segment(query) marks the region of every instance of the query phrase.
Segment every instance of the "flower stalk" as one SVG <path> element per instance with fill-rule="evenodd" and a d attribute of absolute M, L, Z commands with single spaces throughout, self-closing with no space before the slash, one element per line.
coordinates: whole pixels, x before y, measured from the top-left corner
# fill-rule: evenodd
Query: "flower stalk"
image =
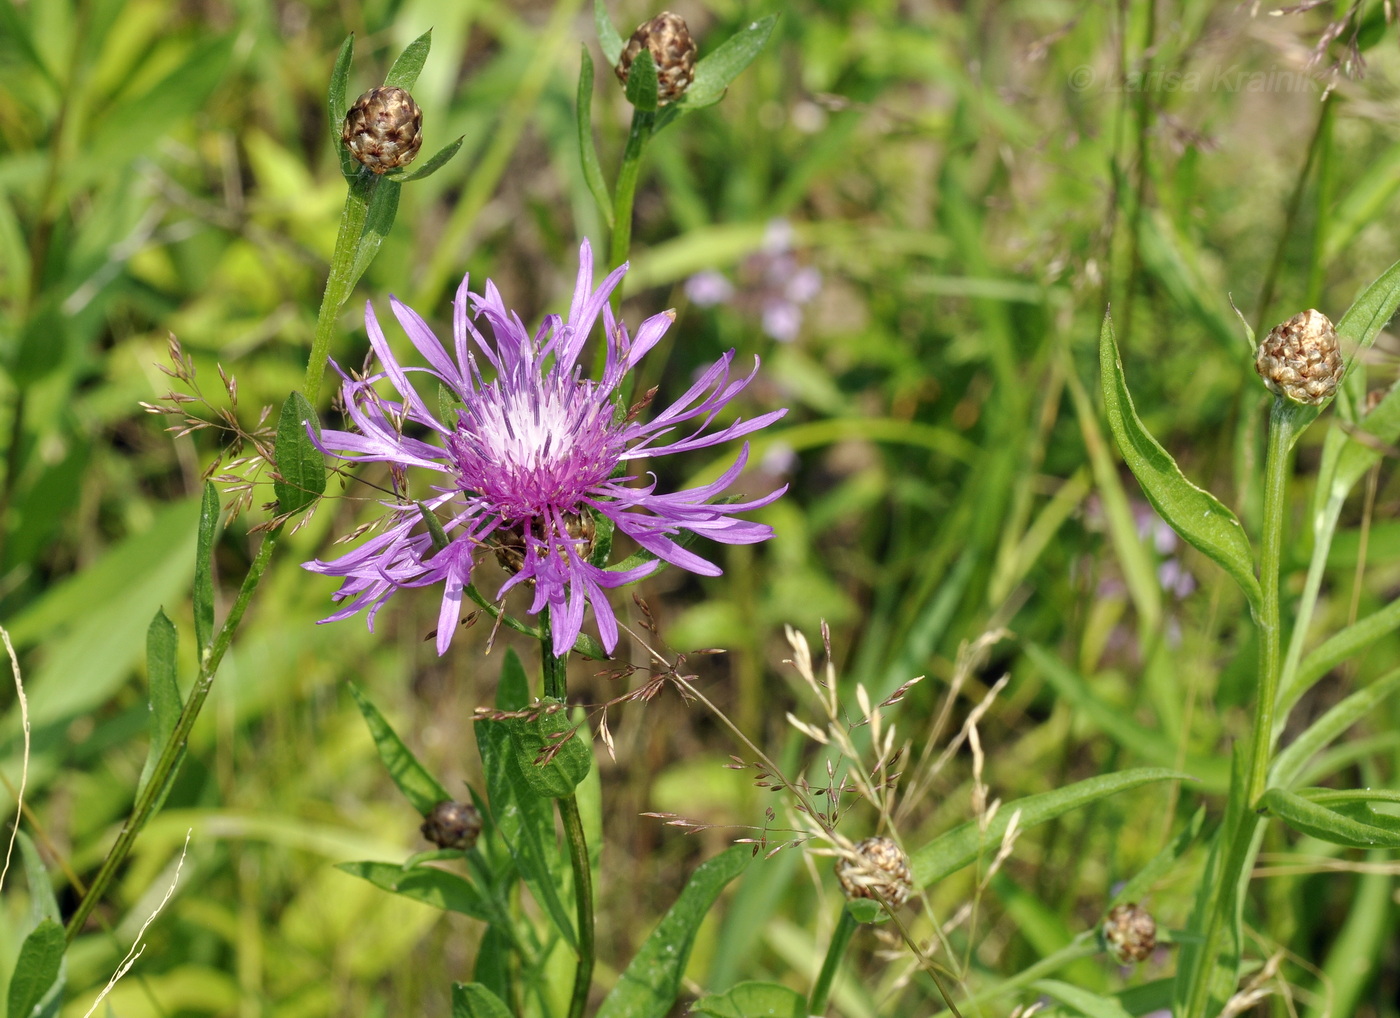
<path fill-rule="evenodd" d="M 813 1016 L 822 1016 L 825 1012 L 836 973 L 847 948 L 859 924 L 847 906 L 843 903 L 837 925 L 832 935 L 822 967 L 813 986 L 809 999 L 807 1014 Z"/>

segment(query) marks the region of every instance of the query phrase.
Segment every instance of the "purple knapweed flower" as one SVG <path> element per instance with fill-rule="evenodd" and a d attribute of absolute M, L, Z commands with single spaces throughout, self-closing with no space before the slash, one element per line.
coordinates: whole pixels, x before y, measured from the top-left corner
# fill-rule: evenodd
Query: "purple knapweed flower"
<path fill-rule="evenodd" d="M 515 570 L 496 595 L 528 581 L 534 588 L 531 614 L 549 606 L 555 655 L 567 653 L 581 632 L 585 603 L 591 604 L 603 646 L 611 653 L 619 630 L 605 590 L 638 580 L 664 561 L 699 574 L 718 575 L 721 569 L 675 542 L 684 530 L 728 544 L 756 543 L 773 535 L 770 527 L 730 515 L 768 505 L 787 488 L 741 504 L 710 504 L 742 472 L 748 457 L 747 442 L 731 467 L 712 484 L 667 494 L 625 471 L 631 461 L 709 447 L 763 428 L 787 412 L 778 410 L 709 430 L 718 414 L 755 376 L 730 379 L 733 349 L 713 364 L 673 405 L 645 422 L 621 406 L 620 383 L 674 322 L 674 311 L 654 315 L 642 323 L 634 339 L 613 316 L 607 301 L 627 269 L 619 266 L 594 290 L 592 251 L 585 240 L 568 319 L 548 315 L 532 338 L 489 280 L 482 295 L 470 291 L 464 277 L 453 303 L 453 348 L 450 353 L 418 314 L 391 297 L 391 309 L 427 367 L 406 367 L 395 357 L 369 304 L 365 325 L 381 370 L 362 379 L 345 377 L 342 395 L 355 431 L 322 431 L 320 446 L 343 459 L 433 470 L 441 479 L 424 502 L 388 503 L 388 528 L 338 560 L 305 562 L 308 570 L 345 579 L 333 599 L 350 603 L 322 621 L 340 620 L 367 608 L 369 625 L 384 602 L 402 588 L 444 584 L 435 645 L 444 654 L 458 626 L 463 595 L 479 553 L 498 549 Z M 656 558 L 628 571 L 613 571 L 590 563 L 590 509 L 602 515 Z M 608 350 L 601 381 L 584 378 L 579 355 L 600 314 Z M 423 511 L 435 514 L 449 543 L 436 549 Z M 458 405 L 438 419 L 439 385 Z M 414 372 L 426 376 L 427 402 L 409 379 Z M 489 341 L 475 325 L 484 319 L 491 329 Z M 375 386 L 387 381 L 395 394 L 383 395 Z M 689 435 L 677 431 L 693 421 Z"/>

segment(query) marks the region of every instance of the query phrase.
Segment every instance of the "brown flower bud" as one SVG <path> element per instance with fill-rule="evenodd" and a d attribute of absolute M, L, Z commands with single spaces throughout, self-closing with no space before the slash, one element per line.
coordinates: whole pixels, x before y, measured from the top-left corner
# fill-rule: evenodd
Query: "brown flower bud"
<path fill-rule="evenodd" d="M 370 90 L 359 97 L 347 112 L 342 131 L 342 140 L 354 158 L 377 175 L 407 165 L 418 155 L 422 140 L 422 112 L 408 91 L 395 87 L 379 87 Z"/>
<path fill-rule="evenodd" d="M 1319 311 L 1310 309 L 1275 327 L 1259 345 L 1256 356 L 1256 370 L 1270 390 L 1298 403 L 1318 405 L 1332 396 L 1343 373 L 1344 365 L 1333 323 Z"/>
<path fill-rule="evenodd" d="M 482 821 L 478 810 L 471 804 L 447 800 L 436 804 L 426 817 L 420 829 L 425 839 L 442 848 L 470 849 L 475 843 L 482 829 Z"/>
<path fill-rule="evenodd" d="M 683 18 L 671 12 L 662 12 L 636 29 L 626 46 L 614 71 L 625 87 L 632 64 L 644 47 L 650 51 L 656 70 L 658 82 L 658 105 L 664 106 L 679 99 L 694 79 L 697 47 Z"/>
<path fill-rule="evenodd" d="M 1126 903 L 1114 907 L 1108 914 L 1103 924 L 1103 936 L 1110 952 L 1121 966 L 1146 960 L 1156 946 L 1156 922 L 1148 911 L 1135 903 Z"/>
<path fill-rule="evenodd" d="M 913 887 L 908 857 L 893 839 L 878 836 L 867 838 L 856 844 L 853 853 L 841 856 L 834 870 L 847 898 L 881 898 L 892 907 L 899 907 L 910 897 Z"/>

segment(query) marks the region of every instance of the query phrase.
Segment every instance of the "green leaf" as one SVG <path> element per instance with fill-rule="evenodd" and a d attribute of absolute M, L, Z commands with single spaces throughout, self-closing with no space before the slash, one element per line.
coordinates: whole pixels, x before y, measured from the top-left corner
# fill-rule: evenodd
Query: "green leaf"
<path fill-rule="evenodd" d="M 1372 345 L 1380 331 L 1391 319 L 1400 305 L 1400 260 L 1389 268 L 1361 294 L 1336 324 L 1336 331 L 1344 353 L 1355 366 L 1357 354 Z M 1358 408 L 1363 405 L 1365 380 L 1362 371 L 1349 370 L 1342 387 L 1345 395 L 1341 409 L 1344 419 L 1354 422 L 1360 416 Z M 1314 418 L 1322 407 L 1312 407 Z"/>
<path fill-rule="evenodd" d="M 571 794 L 588 773 L 593 760 L 587 741 L 577 736 L 575 727 L 567 717 L 567 705 L 554 698 L 543 698 L 538 704 L 540 711 L 534 718 L 513 718 L 505 721 L 517 754 L 517 762 L 525 778 L 536 793 L 549 798 L 561 798 Z"/>
<path fill-rule="evenodd" d="M 769 15 L 750 24 L 727 40 L 712 52 L 697 62 L 693 81 L 684 94 L 669 108 L 684 112 L 713 105 L 722 99 L 729 85 L 756 57 L 766 45 L 776 23 L 777 15 Z"/>
<path fill-rule="evenodd" d="M 1150 783 L 1168 780 L 1191 780 L 1190 775 L 1158 768 L 1139 768 L 1093 777 L 1052 791 L 1029 796 L 1002 805 L 983 833 L 975 820 L 966 822 L 915 851 L 911 858 L 911 868 L 916 886 L 925 887 L 974 862 L 982 853 L 997 849 L 1011 816 L 1019 811 L 1018 830 L 1025 830 L 1105 797 Z"/>
<path fill-rule="evenodd" d="M 52 987 L 58 977 L 66 946 L 66 941 L 63 927 L 52 919 L 46 917 L 26 938 L 20 950 L 9 985 L 7 1014 L 13 1018 L 27 1018 Z"/>
<path fill-rule="evenodd" d="M 698 928 L 724 887 L 747 867 L 751 859 L 750 846 L 736 845 L 697 868 L 676 902 L 649 936 L 596 1013 L 596 1018 L 663 1018 L 674 1005 Z"/>
<path fill-rule="evenodd" d="M 431 47 L 431 28 L 406 47 L 391 67 L 384 81 L 384 86 L 401 88 L 407 91 L 412 90 L 425 63 Z"/>
<path fill-rule="evenodd" d="M 1333 668 L 1358 654 L 1372 643 L 1400 627 L 1400 598 L 1365 618 L 1333 635 L 1304 658 L 1293 681 L 1281 695 L 1280 702 L 1290 706 L 1319 678 Z"/>
<path fill-rule="evenodd" d="M 480 983 L 465 984 L 455 983 L 452 990 L 452 1018 L 512 1018 L 510 1011 L 500 998 L 487 987 Z"/>
<path fill-rule="evenodd" d="M 614 67 L 619 61 L 625 45 L 624 41 L 611 22 L 606 10 L 603 0 L 594 0 L 594 15 L 595 27 L 599 40 L 600 48 L 609 66 Z"/>
<path fill-rule="evenodd" d="M 1060 697 L 1087 716 L 1098 728 L 1122 746 L 1138 754 L 1141 758 L 1160 766 L 1173 765 L 1181 758 L 1180 747 L 1163 733 L 1140 724 L 1118 706 L 1106 703 L 1096 696 L 1085 680 L 1053 654 L 1036 644 L 1027 644 L 1025 653 Z M 1181 763 L 1208 789 L 1220 791 L 1226 787 L 1229 776 L 1226 762 L 1215 757 L 1190 754 Z"/>
<path fill-rule="evenodd" d="M 1057 980 L 1043 979 L 1032 983 L 1031 988 L 1056 999 L 1068 1005 L 1089 1018 L 1133 1018 L 1117 998 L 1091 992 L 1068 983 Z"/>
<path fill-rule="evenodd" d="M 611 554 L 615 530 L 615 525 L 612 519 L 605 514 L 598 511 L 590 506 L 585 506 L 586 510 L 589 514 L 594 524 L 594 532 L 593 549 L 589 557 L 590 564 L 598 568 L 605 566 Z"/>
<path fill-rule="evenodd" d="M 274 447 L 277 472 L 274 482 L 279 514 L 285 515 L 300 511 L 315 502 L 325 489 L 326 473 L 323 455 L 316 447 L 308 433 L 308 424 L 319 439 L 320 430 L 315 411 L 301 393 L 293 391 L 281 409 Z"/>
<path fill-rule="evenodd" d="M 1378 405 L 1361 420 L 1340 451 L 1330 487 L 1331 493 L 1345 496 L 1360 478 L 1380 460 L 1386 448 L 1400 439 L 1400 385 L 1393 385 Z"/>
<path fill-rule="evenodd" d="M 0 38 L 16 48 L 41 75 L 56 92 L 61 92 L 62 88 L 34 44 L 33 38 L 28 26 L 19 16 L 13 0 L 0 0 Z"/>
<path fill-rule="evenodd" d="M 1205 819 L 1205 807 L 1201 806 L 1195 813 L 1185 827 L 1144 866 L 1142 870 L 1124 884 L 1109 902 L 1109 907 L 1122 903 L 1140 901 L 1149 894 L 1155 884 L 1195 843 L 1200 834 Z"/>
<path fill-rule="evenodd" d="M 214 598 L 212 572 L 212 560 L 215 536 L 221 507 L 217 490 L 212 481 L 205 481 L 198 524 L 193 594 L 193 605 L 196 646 L 201 657 L 212 647 L 214 627 Z"/>
<path fill-rule="evenodd" d="M 1259 800 L 1260 807 L 1277 817 L 1296 830 L 1329 843 L 1356 848 L 1400 848 L 1400 831 L 1389 830 L 1356 820 L 1292 792 L 1279 788 L 1269 788 Z"/>
<path fill-rule="evenodd" d="M 36 926 L 45 918 L 61 924 L 61 915 L 51 880 L 42 858 L 29 835 L 22 830 L 17 835 L 25 867 L 26 881 L 30 899 L 30 922 Z"/>
<path fill-rule="evenodd" d="M 353 683 L 346 683 L 369 728 L 380 758 L 395 783 L 413 807 L 423 816 L 427 816 L 438 803 L 452 800 L 452 796 L 427 770 L 407 747 L 382 715 L 362 691 Z"/>
<path fill-rule="evenodd" d="M 464 141 L 464 136 L 459 136 L 456 140 L 438 151 L 433 156 L 404 172 L 393 172 L 389 178 L 400 184 L 423 179 L 438 171 L 458 152 Z"/>
<path fill-rule="evenodd" d="M 1256 615 L 1262 602 L 1262 591 L 1253 570 L 1253 557 L 1249 542 L 1237 517 L 1214 496 L 1188 481 L 1172 457 L 1158 444 L 1138 418 L 1125 381 L 1110 316 L 1105 316 L 1100 337 L 1101 383 L 1108 420 L 1118 448 L 1156 511 L 1189 543 L 1222 566 L 1237 581 Z"/>
<path fill-rule="evenodd" d="M 1374 712 L 1382 702 L 1400 688 L 1400 669 L 1396 669 L 1347 697 L 1329 709 L 1288 746 L 1276 755 L 1270 769 L 1269 782 L 1273 785 L 1286 788 L 1294 783 L 1310 759 L 1358 721 Z"/>
<path fill-rule="evenodd" d="M 591 106 L 593 94 L 594 66 L 586 44 L 582 49 L 576 104 L 576 123 L 581 162 L 584 179 L 601 213 L 609 232 L 614 228 L 614 214 L 613 207 L 604 178 L 592 130 Z"/>
<path fill-rule="evenodd" d="M 690 1006 L 690 1014 L 710 1015 L 714 1018 L 791 1018 L 807 1018 L 807 1001 L 804 996 L 787 987 L 773 983 L 752 981 L 738 984 L 723 994 L 702 996 Z"/>
<path fill-rule="evenodd" d="M 455 912 L 485 921 L 492 917 L 492 910 L 484 899 L 483 893 L 469 880 L 458 874 L 428 866 L 405 868 L 395 863 L 366 861 L 338 863 L 337 869 L 366 880 L 382 889 L 429 905 L 440 910 Z"/>
<path fill-rule="evenodd" d="M 353 32 L 344 41 L 338 53 L 331 75 L 327 98 L 327 109 L 331 140 L 340 162 L 341 172 L 347 181 L 355 179 L 360 170 L 360 165 L 349 152 L 342 140 L 343 121 L 348 110 L 347 94 L 349 75 L 354 46 Z"/>
<path fill-rule="evenodd" d="M 642 48 L 633 61 L 629 70 L 625 88 L 626 99 L 637 109 L 646 112 L 654 112 L 658 107 L 658 82 L 654 60 L 648 48 Z"/>
<path fill-rule="evenodd" d="M 372 262 L 383 242 L 391 230 L 396 217 L 401 187 L 398 181 L 369 174 L 370 179 L 363 184 L 370 192 L 365 222 L 348 279 L 345 285 L 346 298 Z"/>
<path fill-rule="evenodd" d="M 146 759 L 138 783 L 136 795 L 138 801 L 147 784 L 158 760 L 175 729 L 182 704 L 177 682 L 177 652 L 178 644 L 176 628 L 161 609 L 156 614 L 147 630 L 147 664 L 150 718 L 149 732 L 150 740 Z"/>
<path fill-rule="evenodd" d="M 508 728 L 504 722 L 485 720 L 476 723 L 477 744 L 483 766 L 491 819 L 533 895 L 572 948 L 577 944 L 571 916 L 560 895 L 560 886 L 565 879 L 563 861 L 558 845 L 552 801 L 536 793 L 521 771 Z M 507 653 L 498 686 L 496 706 L 503 711 L 521 710 L 529 698 L 528 684 L 518 655 L 512 649 Z"/>

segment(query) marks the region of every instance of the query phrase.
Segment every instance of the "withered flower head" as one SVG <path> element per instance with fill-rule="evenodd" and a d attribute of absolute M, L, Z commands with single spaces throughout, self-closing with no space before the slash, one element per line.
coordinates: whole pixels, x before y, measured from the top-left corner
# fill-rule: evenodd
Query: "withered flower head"
<path fill-rule="evenodd" d="M 1270 390 L 1295 402 L 1312 405 L 1320 404 L 1332 396 L 1343 374 L 1344 364 L 1333 323 L 1319 311 L 1312 309 L 1300 313 L 1272 329 L 1260 344 L 1256 354 L 1256 370 Z"/>
<path fill-rule="evenodd" d="M 374 88 L 360 96 L 347 112 L 342 130 L 342 140 L 354 158 L 377 175 L 407 165 L 417 156 L 422 144 L 422 112 L 410 94 L 403 89 L 391 86 Z"/>
<path fill-rule="evenodd" d="M 623 51 L 615 70 L 620 81 L 626 85 L 632 64 L 644 47 L 650 51 L 656 70 L 658 82 L 658 104 L 664 106 L 680 98 L 693 81 L 697 52 L 696 45 L 683 18 L 671 12 L 662 12 L 636 29 Z"/>
<path fill-rule="evenodd" d="M 856 844 L 853 855 L 842 855 L 835 867 L 837 878 L 848 898 L 882 898 L 892 907 L 900 907 L 912 893 L 913 886 L 908 857 L 892 838 L 876 836 L 867 838 Z"/>

